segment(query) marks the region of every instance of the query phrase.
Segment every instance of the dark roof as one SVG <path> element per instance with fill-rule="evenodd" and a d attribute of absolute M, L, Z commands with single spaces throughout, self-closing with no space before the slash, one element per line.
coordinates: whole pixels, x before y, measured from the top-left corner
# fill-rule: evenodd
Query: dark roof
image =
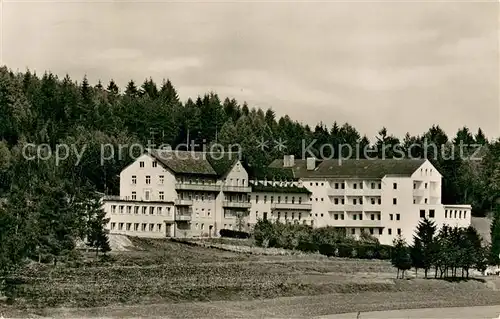
<path fill-rule="evenodd" d="M 292 168 L 272 167 L 264 167 L 252 173 L 251 179 L 258 180 L 266 180 L 273 181 L 271 180 L 280 181 L 287 181 L 298 180 L 298 178 L 295 178 Z"/>
<path fill-rule="evenodd" d="M 292 186 L 277 186 L 265 185 L 262 183 L 259 183 L 251 185 L 252 189 L 252 192 L 258 192 L 279 193 L 296 193 L 311 194 L 311 193 L 308 189 L 304 187 Z"/>
<path fill-rule="evenodd" d="M 410 176 L 427 160 L 423 159 L 352 159 L 340 160 L 336 159 L 317 161 L 315 170 L 307 170 L 306 160 L 294 160 L 294 166 L 291 168 L 295 178 L 329 178 L 333 177 L 340 178 L 372 178 L 377 179 L 382 178 L 387 175 L 392 176 Z M 283 167 L 283 160 L 275 160 L 268 166 L 273 167 Z"/>
<path fill-rule="evenodd" d="M 198 152 L 170 150 L 150 150 L 149 153 L 159 162 L 172 171 L 177 174 L 199 175 L 212 176 L 222 176 L 228 172 L 239 159 L 238 153 L 231 153 L 227 152 L 223 154 L 221 153 Z"/>

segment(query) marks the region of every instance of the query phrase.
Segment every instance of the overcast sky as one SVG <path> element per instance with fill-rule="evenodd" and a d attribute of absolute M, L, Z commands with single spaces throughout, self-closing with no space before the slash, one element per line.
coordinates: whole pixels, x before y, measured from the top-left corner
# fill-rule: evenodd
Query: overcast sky
<path fill-rule="evenodd" d="M 94 85 L 99 78 L 106 84 L 113 77 L 122 88 L 130 78 L 141 83 L 149 75 L 159 83 L 164 78 L 170 78 L 183 100 L 213 90 L 223 98 L 229 96 L 253 106 L 274 109 L 278 116 L 289 114 L 292 118 L 311 125 L 321 121 L 330 126 L 334 121 L 351 123 L 362 133 L 372 138 L 383 125 L 391 132 L 402 137 L 406 131 L 418 135 L 437 123 L 449 134 L 454 134 L 458 128 L 465 125 L 475 131 L 480 126 L 489 137 L 500 137 L 499 72 L 499 19 L 498 2 L 482 3 L 436 2 L 309 2 L 195 2 L 131 3 L 78 1 L 24 2 L 4 0 L 2 14 L 3 48 L 3 64 L 23 72 L 27 68 L 40 72 L 50 70 L 62 77 L 66 73 L 78 81 L 86 74 Z"/>

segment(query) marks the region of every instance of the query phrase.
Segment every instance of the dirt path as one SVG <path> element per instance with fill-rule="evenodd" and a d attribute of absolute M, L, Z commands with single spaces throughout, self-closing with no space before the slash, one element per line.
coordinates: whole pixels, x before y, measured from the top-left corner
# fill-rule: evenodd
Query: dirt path
<path fill-rule="evenodd" d="M 352 319 L 356 318 L 363 319 L 388 319 L 392 318 L 396 319 L 406 318 L 411 319 L 415 318 L 416 319 L 446 319 L 495 319 L 500 318 L 500 306 L 485 306 L 481 307 L 468 307 L 450 308 L 418 309 L 404 310 L 382 311 L 359 313 L 353 313 L 322 316 L 316 319 Z"/>
<path fill-rule="evenodd" d="M 405 292 L 344 294 L 330 294 L 317 296 L 297 297 L 286 297 L 273 299 L 231 302 L 227 301 L 145 305 L 121 306 L 81 309 L 50 309 L 36 314 L 43 317 L 58 318 L 188 318 L 322 318 L 328 319 L 353 318 L 351 311 L 362 311 L 361 318 L 405 318 L 413 314 L 417 317 L 426 318 L 425 313 L 436 316 L 433 318 L 482 318 L 489 319 L 498 317 L 498 314 L 492 317 L 500 306 L 500 292 L 489 291 L 474 292 L 474 296 L 465 295 L 443 296 L 432 296 L 428 294 L 418 294 Z M 463 317 L 455 317 L 454 313 L 468 313 L 448 309 L 442 312 L 438 311 L 420 310 L 424 312 L 390 312 L 395 316 L 386 317 L 384 313 L 381 317 L 372 317 L 363 314 L 369 311 L 376 311 L 396 309 L 458 307 L 486 306 L 497 305 L 496 308 L 485 308 L 477 313 L 480 317 L 469 316 Z M 26 317 L 26 314 L 10 314 L 6 317 Z M 340 313 L 350 313 L 342 316 L 331 316 Z"/>

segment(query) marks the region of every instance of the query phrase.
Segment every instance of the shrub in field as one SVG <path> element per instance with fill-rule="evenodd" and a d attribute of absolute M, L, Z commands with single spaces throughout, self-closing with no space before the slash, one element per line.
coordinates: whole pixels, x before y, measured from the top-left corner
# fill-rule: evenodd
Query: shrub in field
<path fill-rule="evenodd" d="M 220 232 L 221 237 L 238 238 L 244 239 L 250 237 L 250 234 L 242 231 L 236 231 L 228 229 L 221 229 Z"/>

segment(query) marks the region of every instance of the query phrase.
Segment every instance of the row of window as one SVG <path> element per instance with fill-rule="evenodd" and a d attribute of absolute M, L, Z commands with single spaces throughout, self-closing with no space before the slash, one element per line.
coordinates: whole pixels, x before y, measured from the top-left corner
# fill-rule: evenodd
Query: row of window
<path fill-rule="evenodd" d="M 149 223 L 151 224 L 143 223 L 135 223 L 111 222 L 110 225 L 111 230 L 126 231 L 138 231 L 145 232 L 147 231 L 152 232 L 156 231 L 157 232 L 161 232 L 162 230 L 162 224 L 158 223 L 158 224 Z"/>
<path fill-rule="evenodd" d="M 345 182 L 340 182 L 342 183 L 334 183 L 333 186 L 334 189 L 345 189 Z M 381 183 L 378 183 L 372 182 L 370 183 L 371 189 L 381 189 Z M 359 185 L 359 189 L 363 189 L 363 182 L 359 182 L 361 183 L 356 183 L 352 184 L 352 188 L 354 189 L 358 189 L 358 185 Z M 318 185 L 324 186 L 324 184 L 322 181 L 321 183 L 315 182 L 317 183 L 310 182 L 310 186 L 313 186 L 315 183 L 315 186 L 320 186 Z M 397 189 L 397 183 L 394 183 L 394 189 Z"/>
<path fill-rule="evenodd" d="M 435 211 L 436 210 L 433 209 L 429 210 L 429 214 L 428 217 L 431 218 L 435 218 Z M 425 218 L 426 216 L 426 210 L 420 210 L 420 218 Z"/>
<path fill-rule="evenodd" d="M 144 168 L 145 167 L 145 163 L 144 161 L 140 161 L 139 164 L 140 168 Z M 158 164 L 157 161 L 153 161 L 152 163 L 152 167 L 154 168 L 157 167 Z"/>
<path fill-rule="evenodd" d="M 168 216 L 170 213 L 170 207 L 165 207 L 143 206 L 129 206 L 119 205 L 118 208 L 118 213 L 121 214 L 125 214 L 125 212 L 128 214 L 132 214 L 132 210 L 134 214 L 139 214 L 140 211 L 143 214 L 147 214 L 154 215 L 156 211 L 157 216 L 158 215 L 162 215 L 164 211 Z M 111 205 L 111 214 L 116 214 L 117 212 L 117 205 Z"/>
<path fill-rule="evenodd" d="M 132 175 L 131 178 L 131 183 L 134 185 L 138 184 L 137 183 L 137 177 L 136 175 Z M 164 175 L 159 175 L 158 178 L 158 184 L 164 184 Z M 146 175 L 145 178 L 145 184 L 151 184 L 151 177 L 150 175 Z"/>
<path fill-rule="evenodd" d="M 302 197 L 298 197 L 297 199 L 297 203 L 300 204 L 302 203 Z M 263 203 L 267 203 L 267 195 L 264 195 L 263 198 Z M 292 196 L 291 198 L 291 202 L 293 205 L 296 201 L 294 196 Z M 259 201 L 259 195 L 256 195 L 255 198 L 255 202 L 258 203 Z M 270 203 L 274 203 L 274 196 L 270 196 Z M 277 196 L 277 203 L 281 203 L 281 196 Z M 288 196 L 284 196 L 284 203 L 288 203 Z M 250 195 L 249 198 L 250 200 Z"/>
<path fill-rule="evenodd" d="M 454 218 L 463 219 L 467 218 L 467 211 L 455 210 L 445 210 L 445 218 Z M 457 214 L 458 212 L 458 216 Z"/>
<path fill-rule="evenodd" d="M 375 232 L 374 228 L 369 228 L 368 230 L 370 235 L 374 235 L 375 233 Z M 379 235 L 383 235 L 383 230 L 382 228 L 378 228 L 378 233 Z M 351 228 L 351 234 L 354 235 L 356 234 L 356 230 L 355 228 Z M 401 235 L 402 233 L 401 229 L 399 227 L 397 230 L 397 235 Z M 392 235 L 392 230 L 393 229 L 389 228 L 386 230 L 388 231 L 388 235 Z M 366 230 L 364 228 L 360 228 L 360 232 L 362 233 Z"/>

